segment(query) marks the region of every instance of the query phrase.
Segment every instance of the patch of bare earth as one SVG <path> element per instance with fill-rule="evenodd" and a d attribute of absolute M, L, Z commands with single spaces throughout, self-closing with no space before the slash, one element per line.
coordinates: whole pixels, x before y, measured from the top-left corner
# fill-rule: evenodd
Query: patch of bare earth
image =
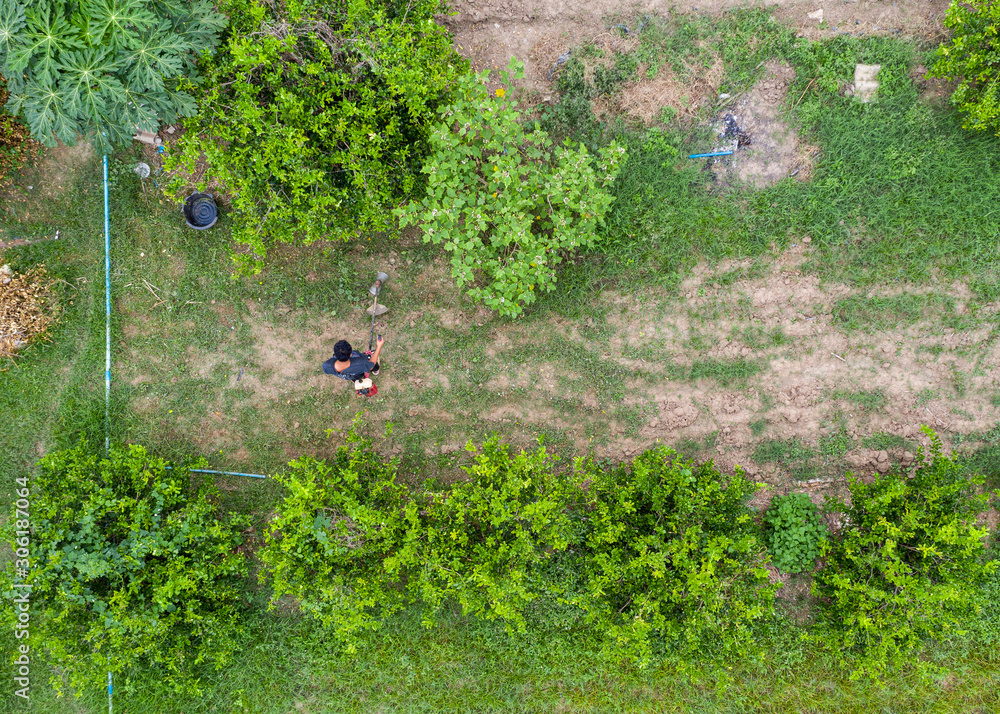
<path fill-rule="evenodd" d="M 639 119 L 648 125 L 658 120 L 664 108 L 672 109 L 678 116 L 696 116 L 696 110 L 704 101 L 717 97 L 724 74 L 724 65 L 720 58 L 716 57 L 710 67 L 701 69 L 689 68 L 686 76 L 678 75 L 665 63 L 653 78 L 646 77 L 646 67 L 640 65 L 635 75 L 641 78 L 627 82 L 615 96 L 616 111 Z"/>
<path fill-rule="evenodd" d="M 921 322 L 872 334 L 846 331 L 836 323 L 832 312 L 835 301 L 855 292 L 846 285 L 822 282 L 797 268 L 808 247 L 799 245 L 780 257 L 770 275 L 725 286 L 713 282 L 714 276 L 737 266 L 722 264 L 712 272 L 703 266 L 682 284 L 683 297 L 676 302 L 645 303 L 644 310 L 618 322 L 623 346 L 641 350 L 652 344 L 682 365 L 694 358 L 686 345 L 692 331 L 703 330 L 713 345 L 701 356 L 720 360 L 761 359 L 767 368 L 740 389 L 724 388 L 705 378 L 694 383 L 647 378 L 645 388 L 654 397 L 658 412 L 641 431 L 640 438 L 622 439 L 597 450 L 605 456 L 623 458 L 660 441 L 674 444 L 680 439 L 702 439 L 716 431 L 716 462 L 726 470 L 741 464 L 752 475 L 780 490 L 789 487 L 788 464 L 755 464 L 750 456 L 762 439 L 796 439 L 816 449 L 820 436 L 829 435 L 835 414 L 841 418 L 854 445 L 843 460 L 857 473 L 865 476 L 890 469 L 892 461 L 912 465 L 914 454 L 904 447 L 887 450 L 862 448 L 861 440 L 878 432 L 926 445 L 921 425 L 932 426 L 949 446 L 954 435 L 985 431 L 1000 421 L 1000 409 L 989 400 L 1000 390 L 1000 378 L 990 367 L 1000 359 L 1000 345 L 989 339 L 994 326 L 989 324 L 961 333 L 940 326 L 940 315 L 929 314 Z M 788 344 L 762 350 L 746 343 L 740 332 L 751 326 L 767 333 L 780 328 Z M 869 411 L 838 395 L 879 391 L 887 397 L 884 407 Z M 968 290 L 961 282 L 927 289 L 962 301 Z M 767 420 L 767 431 L 755 438 L 749 424 L 762 419 Z M 655 374 L 657 364 L 642 364 L 639 374 Z M 819 482 L 808 486 L 815 490 L 838 486 Z M 1000 312 L 1000 304 L 985 305 L 986 313 Z M 632 368 L 632 361 L 616 356 L 617 363 Z M 954 384 L 957 373 L 965 383 L 959 391 Z M 618 296 L 607 295 L 606 304 L 621 302 Z M 873 297 L 891 292 L 868 291 Z"/>
<path fill-rule="evenodd" d="M 695 4 L 654 0 L 632 3 L 609 0 L 456 0 L 451 5 L 454 12 L 438 19 L 454 33 L 456 49 L 470 60 L 475 70 L 506 68 L 512 56 L 524 61 L 526 78 L 520 83 L 530 101 L 542 101 L 553 94 L 554 86 L 549 74 L 561 54 L 587 42 L 598 43 L 619 33 L 610 31 L 611 25 L 621 21 L 608 19 L 654 13 L 664 16 L 671 12 L 717 15 L 732 9 L 753 6 L 745 0 L 703 0 Z M 855 35 L 896 34 L 933 41 L 943 36 L 942 22 L 949 0 L 898 0 L 892 3 L 875 0 L 861 0 L 854 2 L 818 3 L 814 0 L 778 0 L 765 6 L 773 9 L 777 20 L 797 29 L 800 36 L 816 39 L 848 33 Z M 638 96 L 622 100 L 637 105 L 649 102 L 642 95 L 654 96 L 663 91 L 653 85 L 637 86 Z M 808 16 L 821 8 L 824 12 L 822 20 Z"/>
<path fill-rule="evenodd" d="M 53 203 L 60 201 L 74 188 L 75 177 L 78 171 L 95 159 L 94 149 L 88 142 L 80 141 L 71 147 L 61 143 L 54 148 L 44 148 L 29 166 L 25 168 L 16 186 L 0 192 L 0 199 L 11 214 L 21 223 L 27 223 L 33 220 L 52 221 Z M 6 236 L 0 228 L 0 248 L 5 238 L 11 238 L 10 246 L 19 243 L 13 241 L 14 236 Z"/>
<path fill-rule="evenodd" d="M 737 97 L 720 115 L 719 125 L 720 135 L 718 150 L 734 150 L 733 155 L 710 159 L 713 171 L 721 185 L 745 184 L 761 188 L 774 184 L 791 175 L 803 181 L 810 176 L 816 149 L 801 143 L 795 131 L 784 121 L 782 107 L 788 88 L 795 78 L 795 71 L 786 64 L 773 61 L 767 64 L 764 76 L 745 96 Z M 727 119 L 733 127 L 726 136 Z"/>
<path fill-rule="evenodd" d="M 252 402 L 262 408 L 280 401 L 290 394 L 303 391 L 321 397 L 337 386 L 342 386 L 342 380 L 332 380 L 321 372 L 321 363 L 331 356 L 334 343 L 357 330 L 352 322 L 335 318 L 299 329 L 287 327 L 282 324 L 293 320 L 292 310 L 282 307 L 274 317 L 280 319 L 269 319 L 255 303 L 248 302 L 255 354 L 254 363 L 247 367 L 241 381 L 246 382 L 245 388 L 253 393 Z M 353 345 L 357 349 L 365 349 L 368 345 Z"/>

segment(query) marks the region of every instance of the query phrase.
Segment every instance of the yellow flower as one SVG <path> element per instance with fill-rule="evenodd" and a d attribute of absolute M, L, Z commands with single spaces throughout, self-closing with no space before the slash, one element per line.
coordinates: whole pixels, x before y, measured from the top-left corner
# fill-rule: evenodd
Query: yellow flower
<path fill-rule="evenodd" d="M 503 87 L 497 89 L 495 93 L 497 97 L 502 98 L 505 96 L 505 91 Z"/>

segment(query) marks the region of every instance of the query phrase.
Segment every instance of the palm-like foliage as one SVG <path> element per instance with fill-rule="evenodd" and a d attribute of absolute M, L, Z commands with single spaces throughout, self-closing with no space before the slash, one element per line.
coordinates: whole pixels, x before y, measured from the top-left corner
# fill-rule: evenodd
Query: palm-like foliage
<path fill-rule="evenodd" d="M 194 113 L 195 101 L 183 88 L 195 79 L 195 63 L 200 53 L 213 50 L 227 19 L 217 13 L 210 0 L 30 0 L 0 0 L 0 72 L 9 79 L 9 110 L 23 115 L 35 137 L 52 146 L 57 139 L 71 144 L 79 132 L 96 141 L 104 149 L 127 141 L 138 130 L 155 131 L 161 123 Z"/>

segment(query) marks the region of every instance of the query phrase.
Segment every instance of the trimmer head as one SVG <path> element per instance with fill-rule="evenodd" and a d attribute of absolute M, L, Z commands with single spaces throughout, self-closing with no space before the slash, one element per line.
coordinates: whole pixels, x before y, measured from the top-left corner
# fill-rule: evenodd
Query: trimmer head
<path fill-rule="evenodd" d="M 377 272 L 376 281 L 369 289 L 369 293 L 373 296 L 377 296 L 380 292 L 382 286 L 388 281 L 389 277 L 385 272 Z"/>

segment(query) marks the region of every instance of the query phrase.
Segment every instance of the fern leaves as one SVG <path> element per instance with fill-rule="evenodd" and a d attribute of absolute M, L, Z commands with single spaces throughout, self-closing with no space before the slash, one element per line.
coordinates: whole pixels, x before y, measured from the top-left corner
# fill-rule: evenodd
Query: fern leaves
<path fill-rule="evenodd" d="M 57 138 L 71 144 L 79 131 L 90 135 L 103 147 L 128 142 L 136 129 L 156 130 L 161 122 L 192 114 L 197 109 L 193 98 L 179 87 L 190 87 L 198 54 L 215 46 L 227 20 L 216 12 L 210 0 L 30 0 L 0 0 L 0 72 L 9 79 L 10 109 L 23 112 L 34 137 L 52 146 Z"/>

